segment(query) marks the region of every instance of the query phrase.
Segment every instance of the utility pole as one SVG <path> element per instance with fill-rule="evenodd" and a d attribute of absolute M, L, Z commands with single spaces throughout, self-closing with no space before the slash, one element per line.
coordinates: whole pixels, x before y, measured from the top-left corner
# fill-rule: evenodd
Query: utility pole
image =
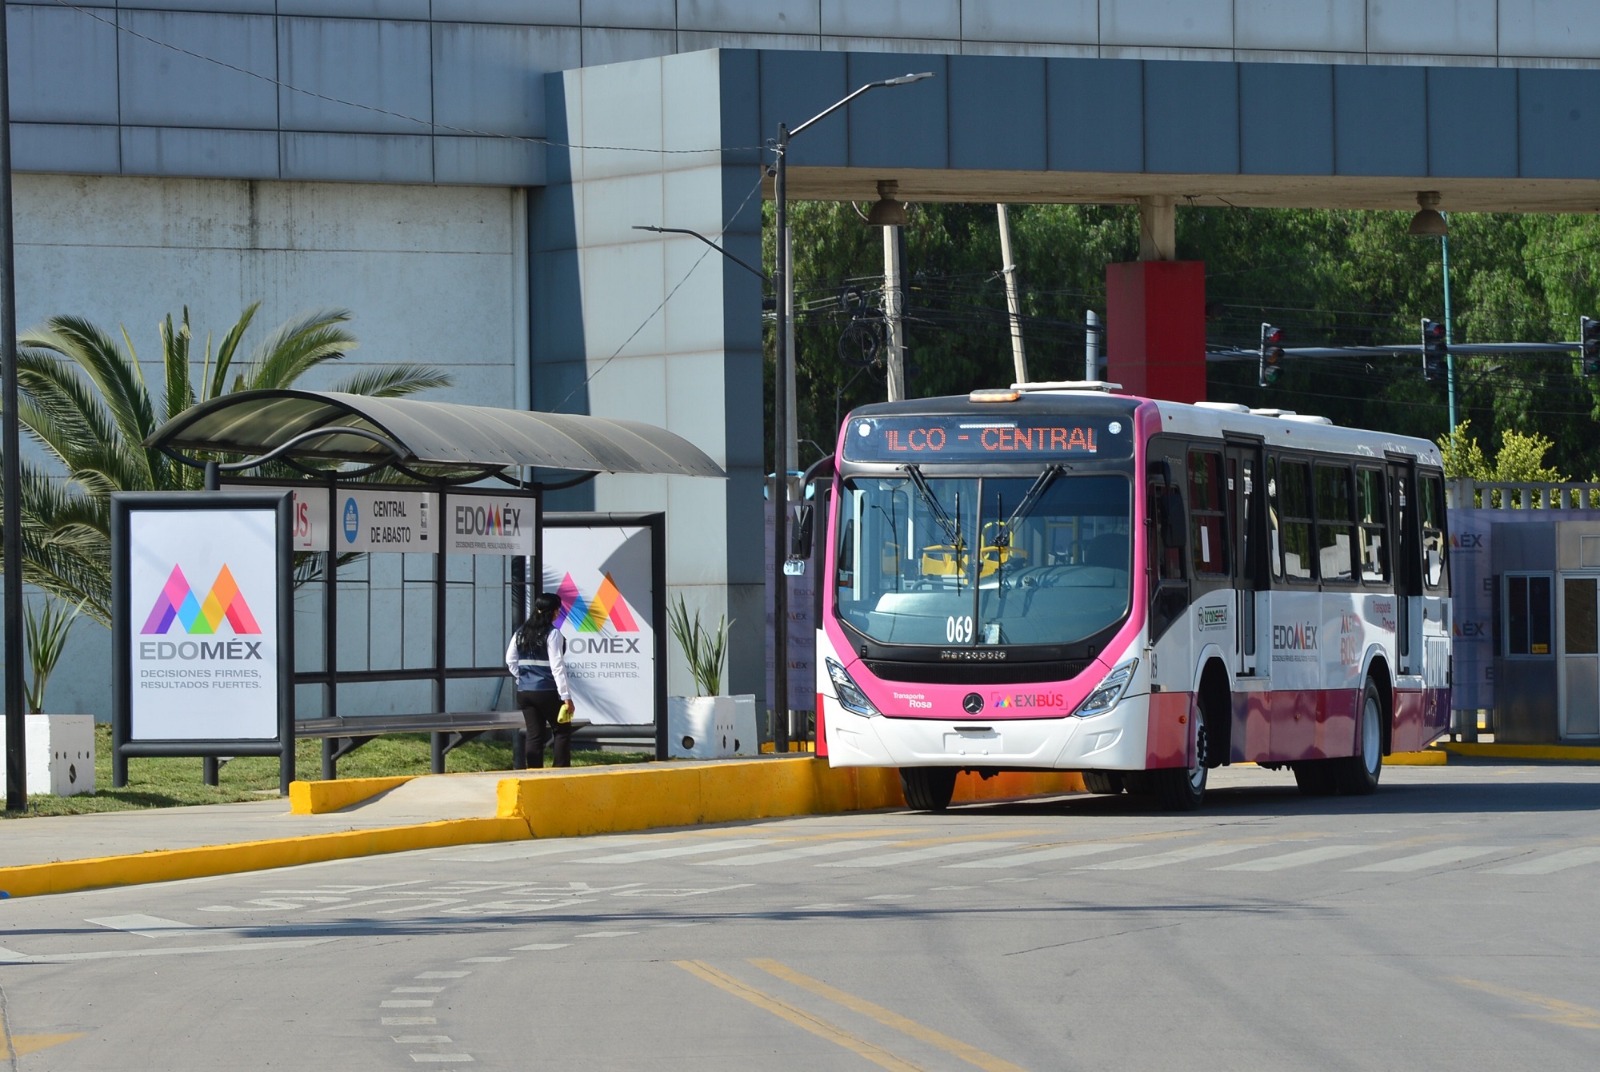
<path fill-rule="evenodd" d="M 1016 265 L 1013 257 L 1007 204 L 999 203 L 997 207 L 1000 240 L 1007 299 L 1016 382 L 1028 383 L 1027 367 L 1020 316 L 1020 305 L 1016 277 Z"/>
<path fill-rule="evenodd" d="M 896 401 L 905 399 L 904 355 L 905 349 L 903 318 L 904 310 L 902 228 L 898 226 L 885 226 L 883 230 L 883 241 L 885 273 L 884 313 L 887 331 L 886 348 L 887 382 L 887 401 Z"/>

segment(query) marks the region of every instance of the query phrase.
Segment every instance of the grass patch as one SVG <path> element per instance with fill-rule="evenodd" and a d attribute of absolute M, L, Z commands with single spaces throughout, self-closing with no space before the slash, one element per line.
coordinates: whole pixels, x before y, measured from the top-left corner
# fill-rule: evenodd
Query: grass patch
<path fill-rule="evenodd" d="M 112 745 L 110 724 L 98 723 L 95 728 L 95 793 L 62 797 L 46 794 L 29 795 L 26 812 L 0 811 L 0 818 L 81 814 L 151 808 L 226 803 L 279 797 L 279 763 L 276 756 L 239 757 L 222 764 L 216 787 L 203 783 L 203 761 L 197 757 L 129 757 L 127 786 L 112 789 Z M 376 738 L 338 761 L 340 778 L 382 777 L 431 773 L 431 743 L 429 734 L 397 734 Z M 511 746 L 508 741 L 480 738 L 455 748 L 446 755 L 446 772 L 505 771 L 511 769 Z M 321 741 L 307 740 L 296 743 L 296 777 L 304 781 L 321 779 Z M 588 766 L 651 761 L 651 754 L 573 750 L 573 766 Z"/>

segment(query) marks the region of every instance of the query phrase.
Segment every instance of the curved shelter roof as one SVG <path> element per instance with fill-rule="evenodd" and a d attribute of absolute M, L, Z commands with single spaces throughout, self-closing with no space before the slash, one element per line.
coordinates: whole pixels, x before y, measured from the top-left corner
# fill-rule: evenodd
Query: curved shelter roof
<path fill-rule="evenodd" d="M 266 455 L 303 436 L 287 453 L 290 458 L 375 464 L 393 459 L 405 464 L 479 471 L 523 466 L 577 471 L 721 477 L 727 474 L 708 455 L 679 435 L 646 423 L 574 414 L 535 412 L 443 402 L 290 389 L 235 392 L 194 406 L 165 422 L 146 441 L 147 446 L 170 452 L 219 451 L 253 456 Z M 383 443 L 342 429 L 356 429 L 384 436 L 402 449 L 397 459 Z"/>

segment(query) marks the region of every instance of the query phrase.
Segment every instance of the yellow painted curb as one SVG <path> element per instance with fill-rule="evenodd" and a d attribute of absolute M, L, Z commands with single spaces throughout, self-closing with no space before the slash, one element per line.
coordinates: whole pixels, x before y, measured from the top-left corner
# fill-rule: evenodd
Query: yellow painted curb
<path fill-rule="evenodd" d="M 351 857 L 447 846 L 526 839 L 529 835 L 528 823 L 520 819 L 498 817 L 450 820 L 430 823 L 213 846 L 148 852 L 138 854 L 0 868 L 0 893 L 14 897 L 164 881 L 284 867 Z"/>
<path fill-rule="evenodd" d="M 334 812 L 363 801 L 410 781 L 415 776 L 394 776 L 377 778 L 339 779 L 328 781 L 292 781 L 289 788 L 290 812 L 297 815 L 324 814 Z"/>
<path fill-rule="evenodd" d="M 523 817 L 536 838 L 552 838 L 808 814 L 824 814 L 905 806 L 897 770 L 882 768 L 830 768 L 824 759 L 776 757 L 757 762 L 672 763 L 646 767 L 615 767 L 549 772 L 499 782 L 498 814 Z M 964 773 L 957 778 L 954 802 L 999 800 L 1083 791 L 1081 776 L 1073 772 L 1004 773 L 987 780 Z"/>
<path fill-rule="evenodd" d="M 1397 752 L 1384 757 L 1383 764 L 1393 766 L 1435 766 L 1446 765 L 1448 756 L 1443 752 L 1430 750 L 1410 752 Z"/>
<path fill-rule="evenodd" d="M 1533 744 L 1511 744 L 1456 742 L 1442 742 L 1435 747 L 1450 753 L 1464 757 L 1570 761 L 1600 761 L 1600 747 Z"/>

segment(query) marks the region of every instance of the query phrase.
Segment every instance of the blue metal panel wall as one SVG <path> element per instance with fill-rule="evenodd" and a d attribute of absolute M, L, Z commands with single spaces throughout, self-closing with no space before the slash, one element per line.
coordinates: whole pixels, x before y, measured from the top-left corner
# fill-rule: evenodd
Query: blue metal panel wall
<path fill-rule="evenodd" d="M 952 57 L 949 61 L 950 167 L 965 169 L 1045 170 L 1046 164 L 1046 113 L 1037 103 L 1044 100 L 1046 60 L 990 57 Z"/>
<path fill-rule="evenodd" d="M 1048 141 L 1048 166 L 1054 170 L 1083 171 L 1139 172 L 1144 168 L 1144 98 L 1143 65 L 1137 61 L 1111 60 L 1090 63 L 1060 59 L 1048 60 L 1046 104 Z"/>
<path fill-rule="evenodd" d="M 1425 70 L 1418 67 L 1358 67 L 1335 67 L 1335 168 L 1340 175 L 1398 175 L 1425 176 L 1427 172 Z"/>
<path fill-rule="evenodd" d="M 1157 61 L 1144 63 L 1144 104 L 1145 168 L 1151 172 L 1228 174 L 1239 172 L 1239 144 L 1238 65 Z"/>
<path fill-rule="evenodd" d="M 1240 171 L 1245 174 L 1329 175 L 1333 173 L 1333 69 L 1324 65 L 1245 64 L 1240 66 Z"/>
<path fill-rule="evenodd" d="M 1518 130 L 1517 101 L 1519 72 L 1508 69 L 1472 68 L 1428 68 L 1427 73 L 1428 139 L 1428 168 L 1431 175 L 1445 177 L 1469 176 L 1510 178 L 1518 175 Z"/>

